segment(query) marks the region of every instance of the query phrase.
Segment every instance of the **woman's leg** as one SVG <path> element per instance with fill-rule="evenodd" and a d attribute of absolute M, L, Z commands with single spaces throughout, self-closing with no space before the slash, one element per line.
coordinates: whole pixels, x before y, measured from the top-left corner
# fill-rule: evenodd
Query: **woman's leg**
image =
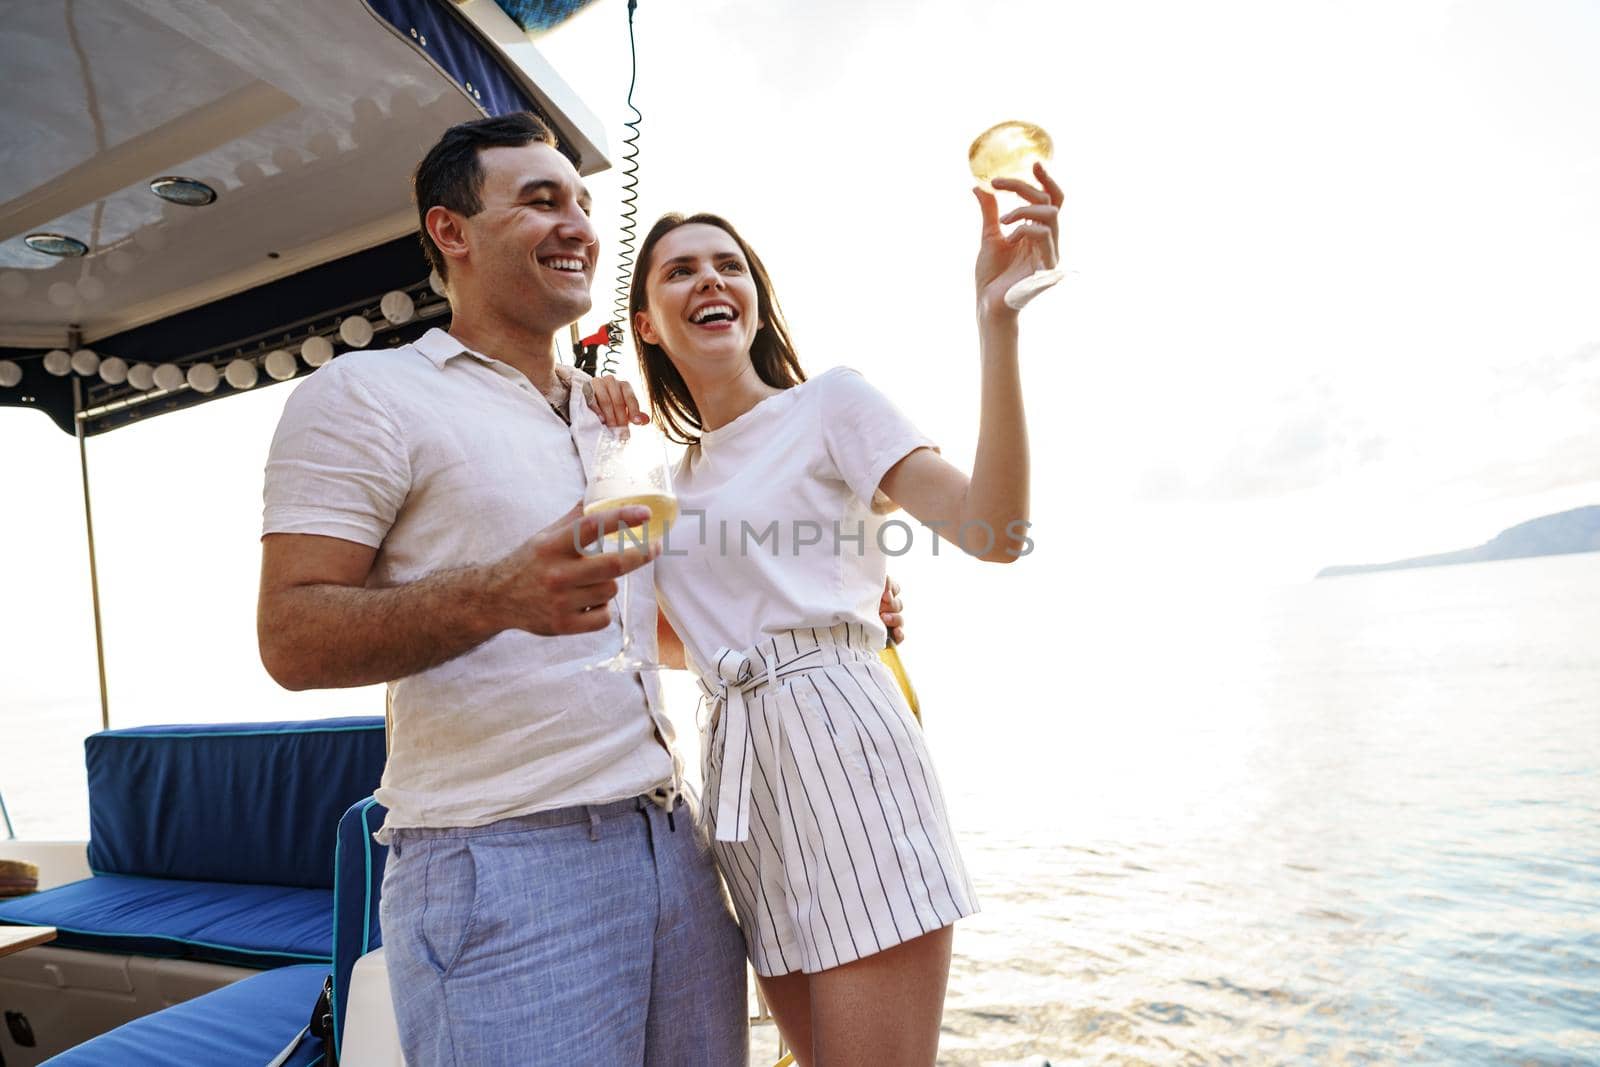
<path fill-rule="evenodd" d="M 757 981 L 763 998 L 773 1016 L 783 1041 L 794 1054 L 798 1064 L 807 1067 L 812 1063 L 812 1026 L 810 980 L 813 976 L 797 971 L 782 976 L 768 977 L 757 975 Z"/>
<path fill-rule="evenodd" d="M 947 926 L 849 964 L 810 975 L 811 1050 L 815 1058 L 800 1060 L 809 1067 L 843 1067 L 860 1064 L 875 1067 L 931 1067 L 935 1061 L 952 950 L 953 926 Z"/>

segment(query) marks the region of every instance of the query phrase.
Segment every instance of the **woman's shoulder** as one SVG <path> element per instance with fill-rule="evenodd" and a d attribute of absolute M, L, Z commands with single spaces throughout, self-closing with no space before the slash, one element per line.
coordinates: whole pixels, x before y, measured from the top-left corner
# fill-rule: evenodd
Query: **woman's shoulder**
<path fill-rule="evenodd" d="M 839 365 L 822 372 L 804 382 L 814 401 L 833 411 L 873 412 L 886 405 L 893 406 L 893 402 L 889 395 L 872 383 L 862 372 L 851 366 Z"/>
<path fill-rule="evenodd" d="M 839 365 L 828 369 L 810 378 L 803 384 L 803 388 L 814 396 L 838 397 L 877 392 L 862 372 L 851 366 Z"/>
<path fill-rule="evenodd" d="M 846 365 L 836 365 L 810 378 L 807 382 L 819 385 L 826 383 L 836 384 L 853 380 L 865 381 L 865 376 L 856 368 Z"/>

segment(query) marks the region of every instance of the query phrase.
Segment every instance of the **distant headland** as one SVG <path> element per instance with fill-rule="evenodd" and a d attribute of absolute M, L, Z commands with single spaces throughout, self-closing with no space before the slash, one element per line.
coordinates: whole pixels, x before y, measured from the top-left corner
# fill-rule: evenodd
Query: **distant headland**
<path fill-rule="evenodd" d="M 1600 505 L 1578 508 L 1530 520 L 1508 528 L 1486 543 L 1472 548 L 1384 563 L 1328 566 L 1317 573 L 1317 579 L 1364 573 L 1509 559 L 1600 551 Z"/>

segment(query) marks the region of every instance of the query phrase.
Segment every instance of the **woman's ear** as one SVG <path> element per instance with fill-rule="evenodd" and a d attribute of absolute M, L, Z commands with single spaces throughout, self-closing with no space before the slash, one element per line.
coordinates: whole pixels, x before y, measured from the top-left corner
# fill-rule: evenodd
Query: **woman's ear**
<path fill-rule="evenodd" d="M 650 344 L 659 344 L 659 336 L 647 310 L 641 310 L 635 313 L 634 320 L 635 335 L 644 342 Z"/>

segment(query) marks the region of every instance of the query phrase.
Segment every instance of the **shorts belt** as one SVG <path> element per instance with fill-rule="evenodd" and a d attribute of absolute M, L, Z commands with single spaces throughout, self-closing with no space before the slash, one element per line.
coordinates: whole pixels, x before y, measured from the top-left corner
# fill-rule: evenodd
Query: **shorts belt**
<path fill-rule="evenodd" d="M 821 628 L 790 631 L 765 640 L 744 652 L 720 647 L 713 658 L 714 676 L 702 676 L 698 683 L 712 707 L 711 725 L 702 747 L 704 754 L 703 769 L 708 771 L 716 725 L 722 723 L 721 780 L 715 812 L 715 840 L 727 842 L 748 840 L 751 814 L 751 786 L 755 763 L 755 740 L 748 700 L 756 691 L 776 686 L 780 680 L 801 672 L 857 660 L 869 660 L 875 658 L 867 631 L 859 623 L 840 624 L 830 629 Z M 769 730 L 779 729 L 775 720 L 764 725 Z M 781 767 L 773 767 L 772 774 L 781 774 Z"/>

